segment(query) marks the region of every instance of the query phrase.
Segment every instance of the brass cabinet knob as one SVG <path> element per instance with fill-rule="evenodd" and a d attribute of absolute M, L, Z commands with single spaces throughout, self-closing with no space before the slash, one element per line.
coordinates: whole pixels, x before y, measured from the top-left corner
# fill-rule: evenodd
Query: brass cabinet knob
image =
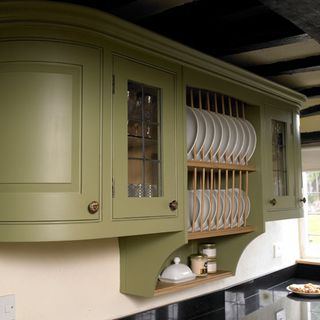
<path fill-rule="evenodd" d="M 93 202 L 89 203 L 88 208 L 89 213 L 94 214 L 99 210 L 99 202 L 95 201 L 91 201 Z"/>
<path fill-rule="evenodd" d="M 276 205 L 277 201 L 274 197 L 271 201 L 270 199 L 270 203 L 274 206 Z"/>
<path fill-rule="evenodd" d="M 171 201 L 169 204 L 169 208 L 173 211 L 177 210 L 178 206 L 178 202 L 175 200 Z"/>
<path fill-rule="evenodd" d="M 305 203 L 306 203 L 306 198 L 304 196 L 303 198 L 298 201 Z"/>

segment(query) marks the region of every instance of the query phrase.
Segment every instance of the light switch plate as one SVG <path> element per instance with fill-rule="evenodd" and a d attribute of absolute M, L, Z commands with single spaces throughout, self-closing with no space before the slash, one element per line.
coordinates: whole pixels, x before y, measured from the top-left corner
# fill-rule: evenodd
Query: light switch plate
<path fill-rule="evenodd" d="M 6 295 L 4 296 L 0 296 L 0 320 L 14 320 L 16 319 L 15 314 L 15 295 Z"/>

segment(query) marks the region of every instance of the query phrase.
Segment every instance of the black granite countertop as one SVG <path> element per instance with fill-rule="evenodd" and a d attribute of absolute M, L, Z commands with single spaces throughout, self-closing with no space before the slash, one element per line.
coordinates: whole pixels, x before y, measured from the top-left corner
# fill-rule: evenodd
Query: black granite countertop
<path fill-rule="evenodd" d="M 311 282 L 315 284 L 320 284 L 320 266 L 298 264 L 253 280 L 237 286 L 190 299 L 133 315 L 121 319 L 124 320 L 180 320 L 184 319 L 189 320 L 320 320 L 320 298 L 305 298 L 289 292 L 286 288 L 291 284 L 302 284 Z"/>

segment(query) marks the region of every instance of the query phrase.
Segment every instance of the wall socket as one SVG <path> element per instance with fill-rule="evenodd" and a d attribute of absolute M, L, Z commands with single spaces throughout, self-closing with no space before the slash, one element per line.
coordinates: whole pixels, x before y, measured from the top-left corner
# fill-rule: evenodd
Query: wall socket
<path fill-rule="evenodd" d="M 16 319 L 15 314 L 15 295 L 6 295 L 4 296 L 0 296 L 0 320 L 14 320 Z"/>
<path fill-rule="evenodd" d="M 273 244 L 273 256 L 274 258 L 278 258 L 282 256 L 282 243 L 278 242 L 277 242 Z"/>

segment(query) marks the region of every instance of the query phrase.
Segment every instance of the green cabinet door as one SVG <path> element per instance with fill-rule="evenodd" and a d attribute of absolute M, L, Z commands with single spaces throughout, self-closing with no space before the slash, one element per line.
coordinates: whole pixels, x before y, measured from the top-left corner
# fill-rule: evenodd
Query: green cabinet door
<path fill-rule="evenodd" d="M 296 113 L 291 108 L 285 109 L 265 107 L 265 140 L 263 144 L 264 174 L 264 204 L 266 220 L 273 220 L 298 217 L 300 212 L 299 195 L 299 174 L 300 176 L 299 166 L 300 162 L 298 158 L 299 148 L 297 137 Z"/>
<path fill-rule="evenodd" d="M 93 214 L 89 213 L 88 206 L 92 201 L 100 202 L 100 164 L 99 160 L 100 140 L 100 128 L 99 124 L 101 103 L 100 81 L 101 73 L 101 52 L 98 47 L 82 45 L 78 43 L 40 38 L 32 40 L 4 40 L 0 42 L 0 145 L 1 149 L 0 166 L 0 222 L 9 224 L 38 223 L 54 223 L 69 221 L 99 220 L 100 216 L 99 210 Z"/>
<path fill-rule="evenodd" d="M 179 153 L 183 139 L 183 120 L 177 118 L 182 106 L 177 104 L 177 74 L 168 70 L 119 55 L 113 54 L 114 91 L 112 104 L 113 122 L 113 200 L 112 218 L 114 221 L 141 219 L 146 220 L 176 218 L 183 207 L 181 192 L 183 185 L 181 173 L 183 169 L 183 154 Z M 158 228 L 167 231 L 172 227 L 162 227 Z M 178 170 L 178 159 L 180 159 L 181 166 Z M 180 182 L 180 196 L 178 184 Z M 151 223 L 157 224 L 159 222 L 155 221 Z M 180 224 L 180 229 L 184 227 Z M 180 137 L 180 141 L 176 140 Z"/>

